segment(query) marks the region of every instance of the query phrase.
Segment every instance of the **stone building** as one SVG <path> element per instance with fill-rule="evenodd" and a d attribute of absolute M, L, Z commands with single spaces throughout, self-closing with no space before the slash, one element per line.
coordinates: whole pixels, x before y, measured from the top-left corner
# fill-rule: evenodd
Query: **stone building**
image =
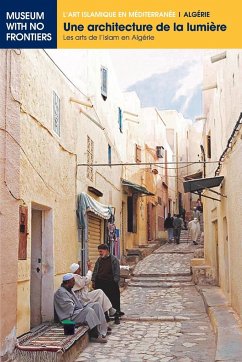
<path fill-rule="evenodd" d="M 242 121 L 241 110 L 242 93 L 241 89 L 242 73 L 241 67 L 242 57 L 242 50 L 215 51 L 204 63 L 203 109 L 205 118 L 203 138 L 206 160 L 212 162 L 206 165 L 206 178 L 220 178 L 218 186 L 203 192 L 208 198 L 203 198 L 204 208 L 205 248 L 205 258 L 204 263 L 207 267 L 207 276 L 211 282 L 220 286 L 234 309 L 242 317 L 242 290 L 241 279 L 242 263 L 241 252 L 242 186 L 241 180 L 242 164 L 242 132 L 241 127 Z"/>
<path fill-rule="evenodd" d="M 124 158 L 119 155 L 119 149 L 123 150 L 119 122 L 119 108 L 121 101 L 108 102 L 109 95 L 113 91 L 111 86 L 108 93 L 105 77 L 108 65 L 105 59 L 93 57 L 91 63 L 85 58 L 87 54 L 81 52 L 81 64 L 85 74 L 81 79 L 87 79 L 89 65 L 91 74 L 85 88 L 80 88 L 56 65 L 54 57 L 42 50 L 1 51 L 1 133 L 1 198 L 3 205 L 1 225 L 3 234 L 1 260 L 1 295 L 2 299 L 1 318 L 1 356 L 11 352 L 18 336 L 29 331 L 32 327 L 53 318 L 53 293 L 60 284 L 63 273 L 69 272 L 69 265 L 79 259 L 85 263 L 88 257 L 94 261 L 97 255 L 96 246 L 105 240 L 105 222 L 116 209 L 116 223 L 120 226 L 121 197 L 120 199 L 122 165 L 113 172 L 108 164 L 120 162 Z M 80 232 L 77 216 L 78 197 L 83 193 L 93 202 L 94 208 L 87 215 L 86 239 L 83 228 Z M 88 165 L 97 162 L 105 164 L 109 167 L 93 167 Z M 105 209 L 98 213 L 98 204 Z M 117 136 L 120 142 L 116 148 Z"/>
<path fill-rule="evenodd" d="M 201 175 L 200 153 L 201 133 L 200 129 L 190 120 L 184 118 L 182 114 L 174 110 L 165 110 L 160 112 L 163 119 L 166 124 L 166 129 L 167 139 L 173 154 L 173 165 L 175 177 L 174 191 L 175 195 L 173 209 L 174 213 L 181 213 L 183 208 L 186 210 L 188 218 L 191 217 L 189 213 L 194 204 L 195 197 L 190 193 L 184 193 L 183 183 L 184 179 L 193 177 L 197 174 Z"/>

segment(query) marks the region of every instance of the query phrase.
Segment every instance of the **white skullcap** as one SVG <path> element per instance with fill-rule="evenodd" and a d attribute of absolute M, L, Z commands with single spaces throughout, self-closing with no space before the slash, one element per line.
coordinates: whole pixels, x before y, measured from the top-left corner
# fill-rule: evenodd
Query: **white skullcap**
<path fill-rule="evenodd" d="M 64 275 L 63 276 L 63 281 L 67 281 L 73 278 L 74 278 L 74 274 L 72 273 L 68 273 Z"/>
<path fill-rule="evenodd" d="M 70 270 L 73 274 L 79 267 L 79 264 L 75 263 L 73 263 L 72 265 L 71 263 Z"/>

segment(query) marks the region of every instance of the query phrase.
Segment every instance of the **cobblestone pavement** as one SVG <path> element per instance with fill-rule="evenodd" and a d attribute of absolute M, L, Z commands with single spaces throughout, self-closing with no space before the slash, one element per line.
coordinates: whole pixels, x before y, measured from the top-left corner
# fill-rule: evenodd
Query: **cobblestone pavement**
<path fill-rule="evenodd" d="M 203 302 L 191 280 L 190 269 L 190 260 L 196 247 L 188 243 L 183 243 L 179 245 L 165 244 L 136 265 L 134 275 L 127 289 L 122 293 L 121 302 L 122 309 L 125 313 L 120 325 L 113 325 L 112 333 L 108 338 L 108 344 L 89 343 L 88 347 L 79 355 L 76 361 L 84 361 L 133 362 L 137 361 L 184 362 L 213 362 L 215 354 L 215 337 L 212 331 L 209 320 L 205 311 Z"/>

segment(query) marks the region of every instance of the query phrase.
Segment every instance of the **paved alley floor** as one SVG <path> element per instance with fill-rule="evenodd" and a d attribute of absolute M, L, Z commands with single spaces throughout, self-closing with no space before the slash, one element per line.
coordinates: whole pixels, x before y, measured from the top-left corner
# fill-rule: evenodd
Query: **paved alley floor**
<path fill-rule="evenodd" d="M 206 313 L 202 299 L 191 280 L 190 267 L 190 260 L 196 247 L 188 243 L 184 242 L 178 245 L 165 244 L 136 265 L 133 278 L 122 294 L 121 301 L 121 308 L 125 313 L 120 325 L 113 325 L 112 333 L 108 338 L 108 343 L 104 344 L 90 343 L 86 349 L 77 357 L 76 362 L 84 361 L 133 362 L 137 361 L 184 362 L 213 362 L 216 348 L 215 341 L 215 336 L 212 330 L 209 319 Z"/>

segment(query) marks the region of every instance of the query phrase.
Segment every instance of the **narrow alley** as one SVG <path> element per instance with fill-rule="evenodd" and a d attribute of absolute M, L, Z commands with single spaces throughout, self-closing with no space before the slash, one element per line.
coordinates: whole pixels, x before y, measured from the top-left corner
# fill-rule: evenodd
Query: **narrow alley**
<path fill-rule="evenodd" d="M 127 51 L 123 49 L 11 49 L 0 50 L 1 138 L 0 142 L 1 238 L 1 258 L 0 359 L 4 362 L 79 362 L 83 361 L 126 362 L 138 361 L 211 362 L 242 362 L 242 225 L 242 184 L 241 180 L 242 168 L 242 49 L 148 49 Z M 110 322 L 111 331 L 107 329 L 102 311 L 92 324 L 82 304 L 94 299 L 95 291 L 79 302 L 75 296 L 91 292 L 93 288 L 104 288 L 110 306 L 103 306 L 103 292 L 100 298 L 104 311 L 117 320 Z M 181 244 L 167 243 L 179 235 L 182 228 Z M 119 282 L 121 293 L 121 310 L 124 314 L 119 325 L 120 305 Z M 90 335 L 98 338 L 100 344 L 90 341 Z M 71 334 L 63 327 L 72 324 Z M 66 313 L 57 312 L 59 305 Z"/>
<path fill-rule="evenodd" d="M 137 361 L 184 362 L 213 362 L 215 355 L 215 337 L 201 297 L 191 279 L 190 262 L 196 247 L 186 240 L 186 232 L 184 230 L 181 245 L 165 244 L 136 265 L 133 278 L 122 294 L 121 306 L 125 314 L 119 326 L 113 325 L 112 333 L 107 344 L 101 345 L 90 343 L 86 349 L 77 357 L 76 362 L 86 361 L 133 362 Z"/>

